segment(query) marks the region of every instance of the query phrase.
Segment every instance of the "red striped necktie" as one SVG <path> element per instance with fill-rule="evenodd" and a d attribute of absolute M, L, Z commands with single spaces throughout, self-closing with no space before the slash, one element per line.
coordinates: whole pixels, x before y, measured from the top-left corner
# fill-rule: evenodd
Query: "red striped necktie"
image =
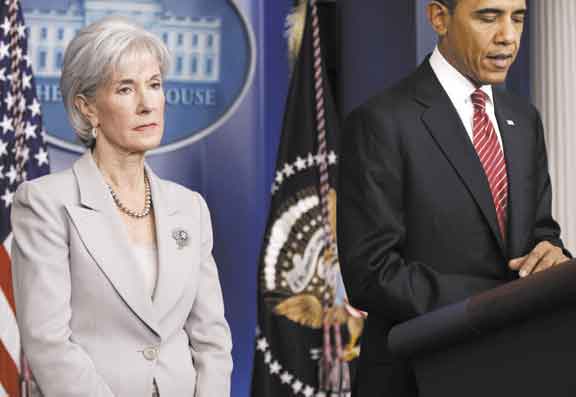
<path fill-rule="evenodd" d="M 487 94 L 478 88 L 471 96 L 474 108 L 473 129 L 473 141 L 475 149 L 482 164 L 491 192 L 496 212 L 498 223 L 502 237 L 505 238 L 506 234 L 506 228 L 508 185 L 506 165 L 502 149 L 497 137 L 495 129 L 486 111 L 486 106 Z"/>

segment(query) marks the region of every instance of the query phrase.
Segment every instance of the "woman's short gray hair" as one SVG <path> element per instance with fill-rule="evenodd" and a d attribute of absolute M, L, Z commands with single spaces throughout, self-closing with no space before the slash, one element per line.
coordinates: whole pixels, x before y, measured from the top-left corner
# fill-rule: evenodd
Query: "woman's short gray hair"
<path fill-rule="evenodd" d="M 67 47 L 64 58 L 60 86 L 66 110 L 71 124 L 80 139 L 85 146 L 90 147 L 95 143 L 91 133 L 92 126 L 76 106 L 75 99 L 78 95 L 83 95 L 87 98 L 93 98 L 98 88 L 107 82 L 126 56 L 132 53 L 144 52 L 157 57 L 162 77 L 167 74 L 169 67 L 169 52 L 162 40 L 127 18 L 116 16 L 110 16 L 99 20 L 81 29 Z"/>

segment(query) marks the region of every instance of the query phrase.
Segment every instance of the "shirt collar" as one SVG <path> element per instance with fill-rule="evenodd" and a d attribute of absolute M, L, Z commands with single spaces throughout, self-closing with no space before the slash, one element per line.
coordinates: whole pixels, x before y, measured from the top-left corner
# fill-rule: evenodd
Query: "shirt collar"
<path fill-rule="evenodd" d="M 471 99 L 471 95 L 477 89 L 472 82 L 458 71 L 455 67 L 450 64 L 442 54 L 437 45 L 429 60 L 431 66 L 442 86 L 454 104 L 470 103 Z M 488 99 L 493 105 L 493 91 L 491 85 L 484 85 L 479 88 L 488 95 Z"/>

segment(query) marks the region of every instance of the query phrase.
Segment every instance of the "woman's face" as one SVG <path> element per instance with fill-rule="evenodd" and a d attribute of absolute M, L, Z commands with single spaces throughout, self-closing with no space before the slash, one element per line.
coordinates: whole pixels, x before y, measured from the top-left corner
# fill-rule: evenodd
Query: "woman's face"
<path fill-rule="evenodd" d="M 98 131 L 98 137 L 96 141 L 96 150 L 100 151 L 112 148 L 125 153 L 142 153 L 159 146 L 162 137 L 164 128 L 164 114 L 165 100 L 159 63 L 155 57 L 147 53 L 127 56 L 106 84 L 98 89 L 95 97 L 90 106 L 97 119 Z"/>

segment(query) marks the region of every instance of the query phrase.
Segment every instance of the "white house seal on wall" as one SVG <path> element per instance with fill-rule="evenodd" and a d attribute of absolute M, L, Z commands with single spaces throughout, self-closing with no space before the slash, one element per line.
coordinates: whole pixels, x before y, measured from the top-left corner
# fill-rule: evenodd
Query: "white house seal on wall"
<path fill-rule="evenodd" d="M 179 6 L 190 14 L 168 10 L 162 0 L 70 0 L 66 9 L 44 9 L 42 0 L 29 0 L 23 10 L 28 29 L 30 57 L 37 82 L 37 94 L 42 103 L 49 143 L 73 151 L 82 151 L 63 114 L 64 110 L 58 84 L 65 49 L 78 30 L 90 23 L 107 15 L 120 15 L 129 17 L 160 37 L 166 44 L 172 55 L 172 64 L 165 81 L 165 89 L 167 104 L 166 132 L 163 144 L 155 153 L 172 150 L 197 141 L 222 125 L 236 109 L 250 85 L 254 74 L 255 54 L 254 36 L 251 28 L 244 16 L 230 0 L 193 0 Z M 213 7 L 215 15 L 192 15 L 205 4 L 216 2 L 221 2 L 228 7 Z"/>

